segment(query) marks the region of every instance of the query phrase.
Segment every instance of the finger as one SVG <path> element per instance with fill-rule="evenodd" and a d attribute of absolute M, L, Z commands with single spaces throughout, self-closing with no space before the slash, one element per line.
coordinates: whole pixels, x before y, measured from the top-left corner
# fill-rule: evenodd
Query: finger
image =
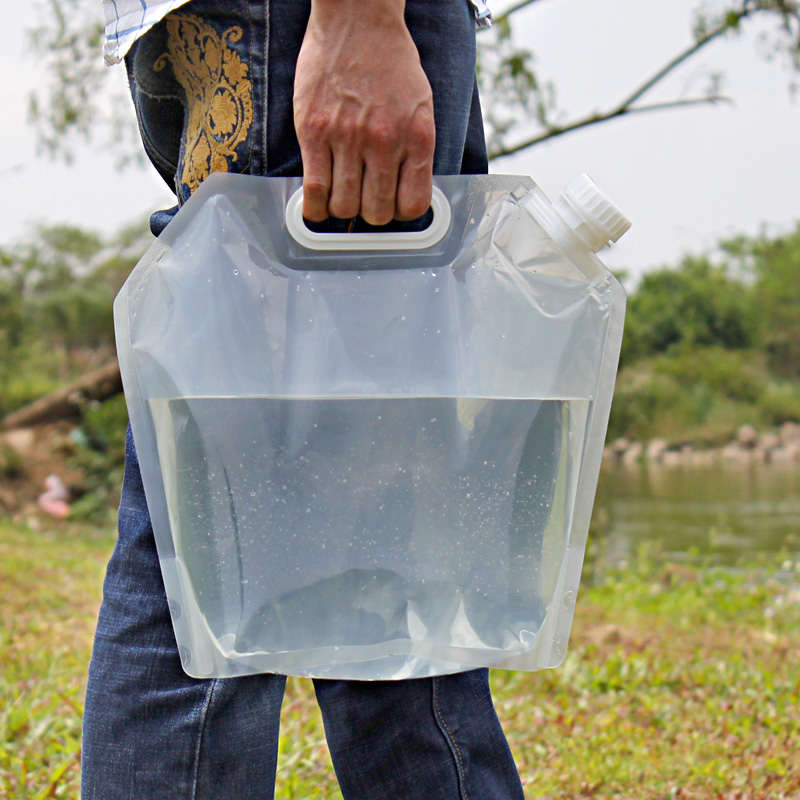
<path fill-rule="evenodd" d="M 331 151 L 325 146 L 305 146 L 301 145 L 301 153 L 303 165 L 303 217 L 309 221 L 320 222 L 329 217 L 328 207 L 330 195 L 332 163 Z"/>
<path fill-rule="evenodd" d="M 407 160 L 400 167 L 397 191 L 395 218 L 403 221 L 416 219 L 424 214 L 431 205 L 432 193 L 432 162 L 428 164 L 415 164 Z"/>
<path fill-rule="evenodd" d="M 357 216 L 360 212 L 362 187 L 363 164 L 360 158 L 352 148 L 340 148 L 335 150 L 333 157 L 332 182 L 328 204 L 328 211 L 331 216 L 347 219 Z"/>
<path fill-rule="evenodd" d="M 433 163 L 435 144 L 435 129 L 432 116 L 418 116 L 409 134 L 407 145 L 407 155 L 400 168 L 397 191 L 395 218 L 402 220 L 416 219 L 426 212 L 431 204 Z"/>
<path fill-rule="evenodd" d="M 382 156 L 378 157 L 373 152 L 372 156 L 365 159 L 361 196 L 361 216 L 368 223 L 374 225 L 385 225 L 393 220 L 395 212 L 397 183 L 399 166 L 399 159 Z"/>

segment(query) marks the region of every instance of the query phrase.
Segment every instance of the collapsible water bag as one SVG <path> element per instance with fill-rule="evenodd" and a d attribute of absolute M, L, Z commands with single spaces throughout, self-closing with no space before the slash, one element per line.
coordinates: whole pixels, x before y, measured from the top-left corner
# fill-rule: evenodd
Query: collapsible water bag
<path fill-rule="evenodd" d="M 423 232 L 320 233 L 309 230 L 302 220 L 301 181 L 215 173 L 201 186 L 137 265 L 114 303 L 118 349 L 130 417 L 175 631 L 185 671 L 196 678 L 265 672 L 365 680 L 423 677 L 485 666 L 532 670 L 561 663 L 570 630 L 621 342 L 625 292 L 593 252 L 619 236 L 630 224 L 584 175 L 553 206 L 529 178 L 502 176 L 436 177 L 432 221 Z"/>

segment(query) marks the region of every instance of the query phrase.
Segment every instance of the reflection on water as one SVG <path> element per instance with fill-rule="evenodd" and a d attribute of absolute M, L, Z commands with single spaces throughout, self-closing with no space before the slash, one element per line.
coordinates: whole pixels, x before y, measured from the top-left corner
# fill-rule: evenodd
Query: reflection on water
<path fill-rule="evenodd" d="M 592 531 L 597 552 L 605 560 L 612 562 L 631 559 L 643 545 L 650 546 L 672 559 L 709 561 L 725 564 L 754 560 L 761 554 L 786 554 L 790 559 L 800 557 L 800 467 L 796 465 L 730 465 L 666 467 L 655 463 L 634 466 L 604 465 L 597 491 Z"/>

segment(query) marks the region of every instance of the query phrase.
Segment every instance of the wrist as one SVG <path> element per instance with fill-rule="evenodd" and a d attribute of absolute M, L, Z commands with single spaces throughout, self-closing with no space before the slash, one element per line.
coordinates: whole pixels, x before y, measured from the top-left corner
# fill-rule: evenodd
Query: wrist
<path fill-rule="evenodd" d="M 339 26 L 348 25 L 358 21 L 366 23 L 372 26 L 393 27 L 400 23 L 405 27 L 404 16 L 406 0 L 312 0 L 311 9 L 311 20 L 322 24 Z"/>

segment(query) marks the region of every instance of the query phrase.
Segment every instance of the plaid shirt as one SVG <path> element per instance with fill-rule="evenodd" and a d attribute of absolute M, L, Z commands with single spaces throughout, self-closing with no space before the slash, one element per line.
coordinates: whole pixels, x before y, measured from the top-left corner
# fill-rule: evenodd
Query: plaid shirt
<path fill-rule="evenodd" d="M 102 0 L 105 19 L 105 39 L 103 50 L 106 65 L 120 62 L 135 40 L 145 33 L 171 11 L 186 3 L 189 0 Z M 474 7 L 478 27 L 489 27 L 491 18 L 490 12 L 485 0 L 470 0 Z"/>

